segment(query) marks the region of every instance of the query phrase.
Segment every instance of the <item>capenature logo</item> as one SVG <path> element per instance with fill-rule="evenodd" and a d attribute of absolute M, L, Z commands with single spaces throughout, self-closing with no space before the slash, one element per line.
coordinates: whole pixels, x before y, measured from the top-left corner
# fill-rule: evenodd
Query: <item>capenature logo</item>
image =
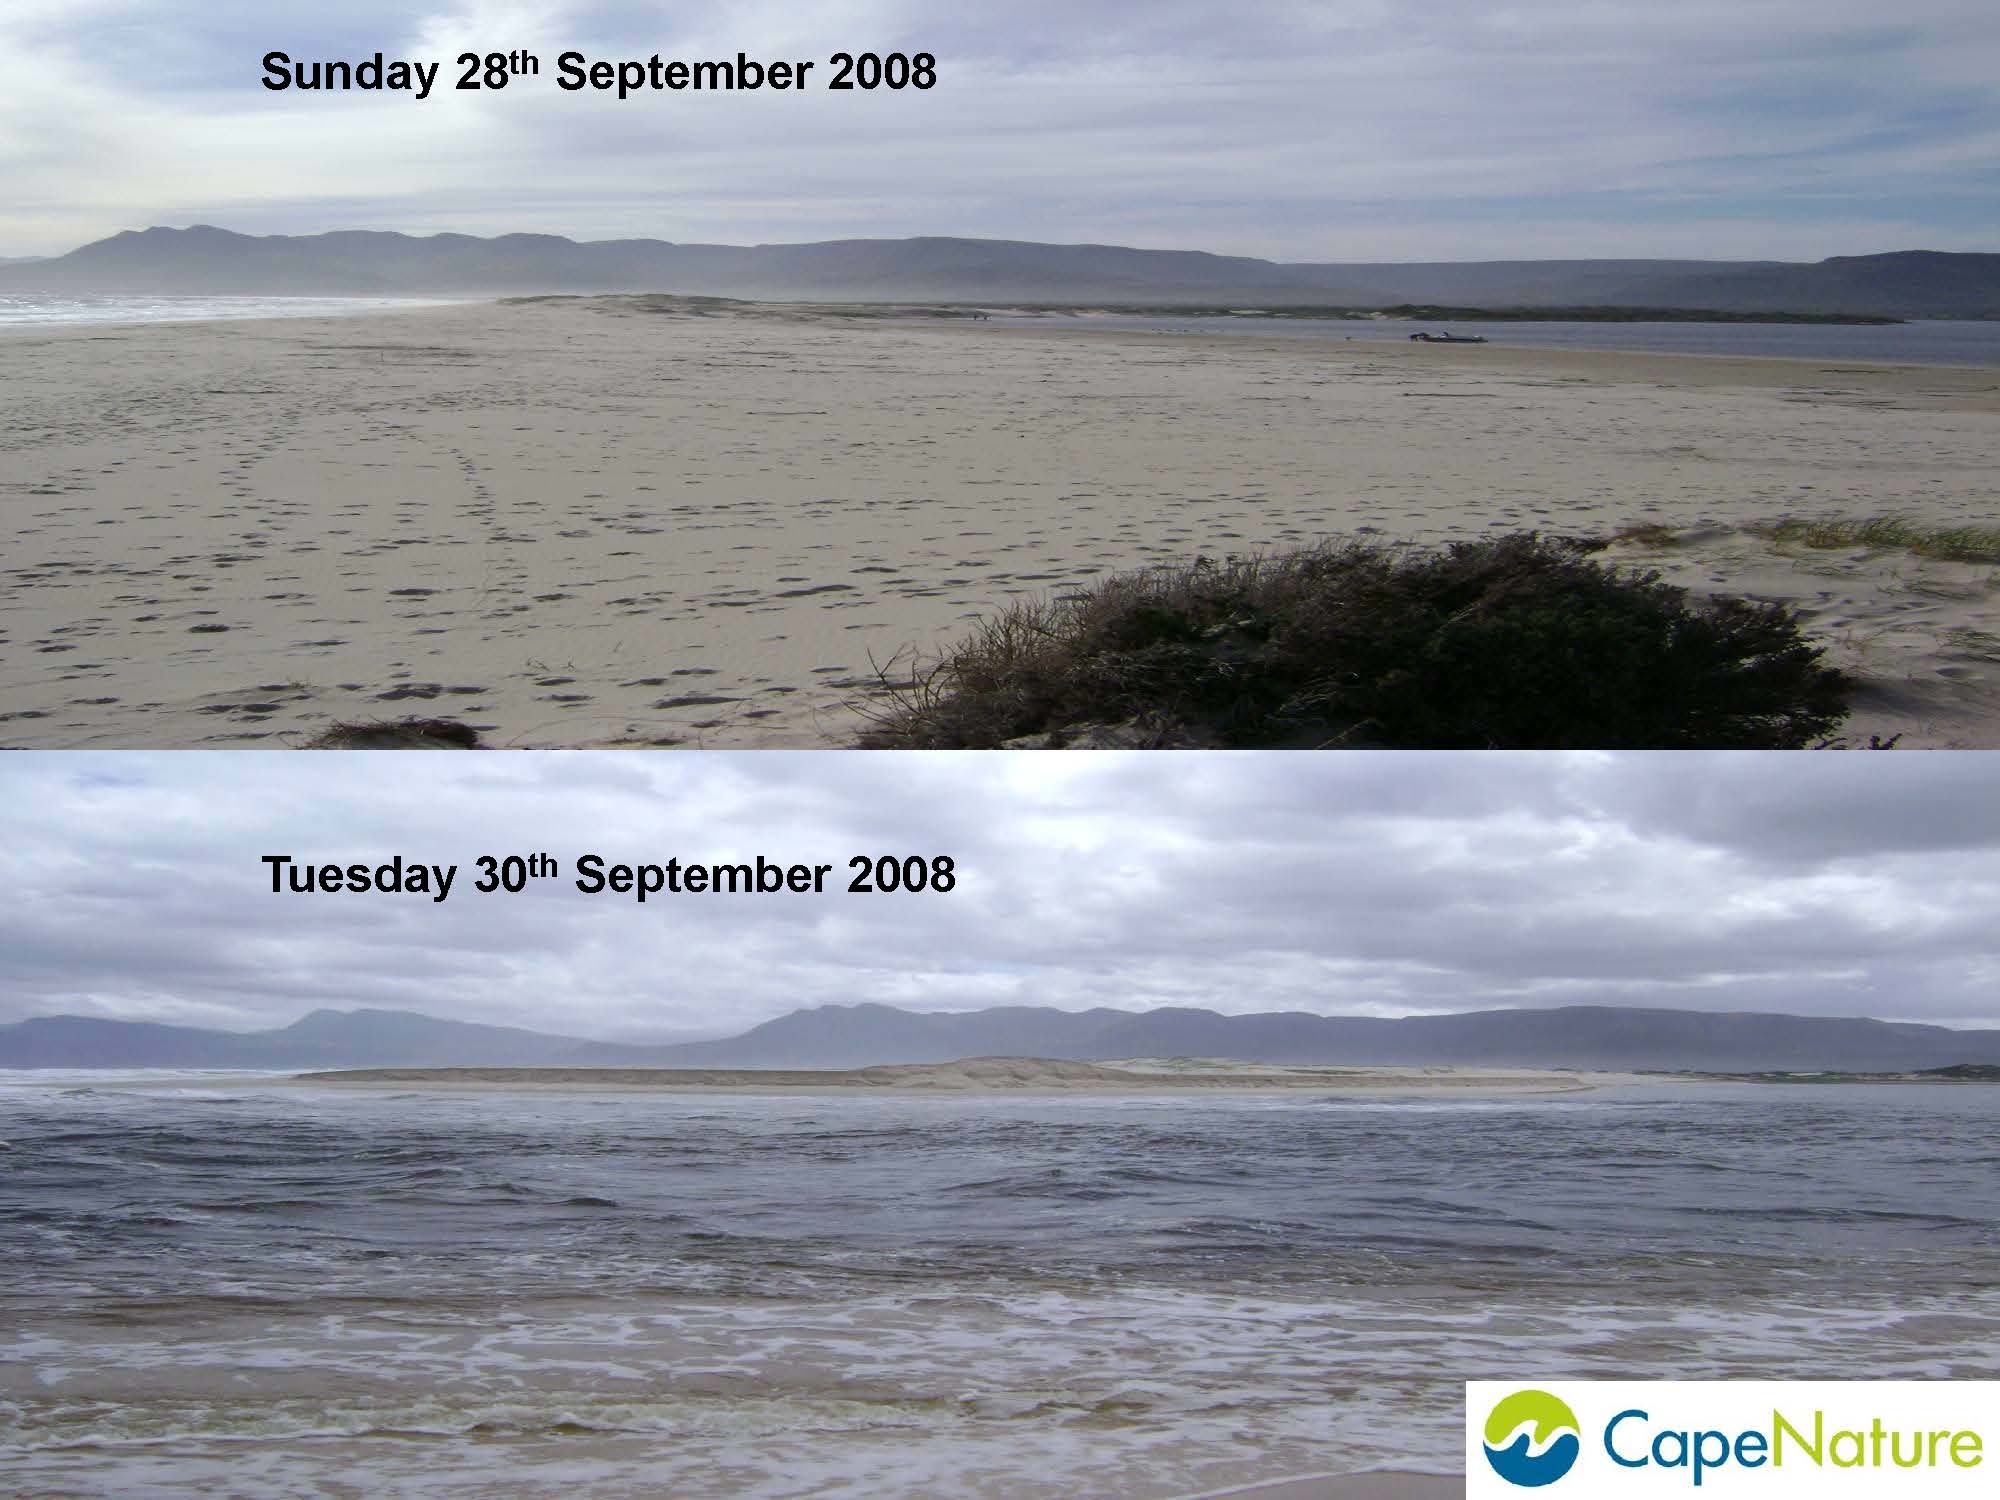
<path fill-rule="evenodd" d="M 1572 1409 L 1558 1397 L 1540 1390 L 1530 1389 L 1513 1392 L 1499 1401 L 1488 1415 L 1483 1431 L 1485 1457 L 1496 1473 L 1507 1482 L 1522 1487 L 1542 1487 L 1560 1480 L 1574 1465 L 1580 1453 L 1580 1426 Z"/>

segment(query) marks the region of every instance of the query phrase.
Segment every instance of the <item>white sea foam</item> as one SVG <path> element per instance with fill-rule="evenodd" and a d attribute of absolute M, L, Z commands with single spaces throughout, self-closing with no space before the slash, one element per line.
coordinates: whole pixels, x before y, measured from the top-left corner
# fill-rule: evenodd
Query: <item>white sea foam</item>
<path fill-rule="evenodd" d="M 394 297 L 160 296 L 69 296 L 0 294 L 0 328 L 314 317 L 390 311 L 450 304 L 464 299 Z"/>
<path fill-rule="evenodd" d="M 35 1389 L 12 1389 L 0 1414 L 0 1455 L 34 1486 L 85 1461 L 95 1484 L 146 1476 L 136 1494 L 197 1495 L 222 1463 L 243 1465 L 232 1494 L 268 1496 L 357 1464 L 410 1495 L 529 1494 L 581 1460 L 596 1474 L 593 1493 L 733 1494 L 756 1500 L 822 1495 L 918 1494 L 933 1475 L 968 1497 L 1058 1492 L 1066 1483 L 1096 1494 L 1164 1494 L 1256 1473 L 1395 1467 L 1451 1473 L 1459 1450 L 1459 1380 L 1500 1369 L 1517 1379 L 1610 1375 L 1947 1378 L 1987 1361 L 2000 1323 L 2000 1293 L 1976 1307 L 1819 1309 L 1804 1299 L 1721 1312 L 1589 1304 L 1367 1299 L 1324 1301 L 1159 1289 L 985 1293 L 934 1290 L 818 1304 L 783 1301 L 645 1301 L 263 1317 L 109 1330 L 98 1320 L 50 1323 L 0 1343 L 0 1364 L 44 1372 Z"/>

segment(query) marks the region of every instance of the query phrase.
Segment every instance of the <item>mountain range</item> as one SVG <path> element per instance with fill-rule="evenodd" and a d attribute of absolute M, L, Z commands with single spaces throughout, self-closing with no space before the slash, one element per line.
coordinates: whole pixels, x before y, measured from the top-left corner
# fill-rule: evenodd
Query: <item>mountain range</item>
<path fill-rule="evenodd" d="M 382 1009 L 318 1010 L 281 1029 L 239 1032 L 75 1016 L 50 1016 L 0 1026 L 0 1068 L 103 1067 L 310 1069 L 377 1067 L 857 1067 L 875 1064 L 948 1062 L 976 1055 L 1091 1060 L 1184 1056 L 1295 1064 L 1508 1066 L 1719 1071 L 1905 1071 L 1968 1064 L 2000 1064 L 2000 1033 L 1869 1019 L 1589 1006 L 1475 1012 L 1388 1019 L 1273 1012 L 1231 1016 L 1194 1008 L 1060 1010 L 1026 1005 L 959 1013 L 915 1012 L 873 1003 L 801 1009 L 721 1040 L 664 1045 L 605 1042 Z"/>
<path fill-rule="evenodd" d="M 581 242 L 545 234 L 411 236 L 394 232 L 342 231 L 303 236 L 254 236 L 198 225 L 127 231 L 51 258 L 0 265 L 0 293 L 187 295 L 411 295 L 648 292 L 784 300 L 1380 307 L 1414 303 L 1493 307 L 1611 306 L 1961 318 L 2000 317 L 2000 254 L 1909 251 L 1799 263 L 1637 259 L 1412 263 L 1290 263 L 1198 252 L 941 237 L 739 246 L 632 239 Z"/>

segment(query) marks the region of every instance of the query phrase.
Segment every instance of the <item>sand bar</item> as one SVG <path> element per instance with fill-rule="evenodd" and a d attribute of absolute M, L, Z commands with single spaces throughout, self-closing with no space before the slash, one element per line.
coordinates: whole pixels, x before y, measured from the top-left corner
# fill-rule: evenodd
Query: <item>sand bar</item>
<path fill-rule="evenodd" d="M 938 645 L 1007 600 L 1155 562 L 1242 553 L 1356 533 L 1429 541 L 1526 528 L 1595 536 L 1650 522 L 1678 533 L 1673 546 L 1613 549 L 1691 586 L 1791 600 L 1865 683 L 1852 732 L 1902 734 L 1906 745 L 2000 745 L 2000 591 L 1995 568 L 1877 551 L 1779 548 L 1741 528 L 1782 515 L 1899 516 L 1934 526 L 1991 524 L 2000 440 L 2000 373 L 1989 370 L 1590 352 L 911 324 L 804 311 L 703 315 L 672 299 L 576 299 L 447 307 L 328 319 L 22 330 L 0 336 L 0 498 L 10 544 L 0 565 L 0 746 L 288 746 L 337 721 L 436 715 L 468 720 L 497 745 L 817 746 L 848 742 L 881 662 Z"/>
<path fill-rule="evenodd" d="M 1230 1063 L 1099 1063 L 1033 1058 L 976 1058 L 949 1063 L 888 1065 L 841 1069 L 479 1067 L 350 1069 L 302 1073 L 290 1082 L 364 1088 L 590 1092 L 612 1090 L 749 1093 L 1114 1094 L 1137 1093 L 1262 1093 L 1277 1090 L 1410 1096 L 1499 1097 L 1577 1092 L 1637 1081 L 1636 1075 L 1524 1069 L 1283 1067 Z"/>

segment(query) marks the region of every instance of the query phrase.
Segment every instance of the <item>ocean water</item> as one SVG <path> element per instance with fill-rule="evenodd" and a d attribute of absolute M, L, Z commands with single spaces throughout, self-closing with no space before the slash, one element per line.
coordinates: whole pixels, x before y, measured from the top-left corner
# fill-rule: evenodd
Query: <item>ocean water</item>
<path fill-rule="evenodd" d="M 391 311 L 447 304 L 461 299 L 386 297 L 172 296 L 57 296 L 0 294 L 0 329 L 115 323 L 143 323 L 308 317 Z"/>
<path fill-rule="evenodd" d="M 1717 323 L 1611 323 L 1576 321 L 1480 321 L 1471 323 L 1238 317 L 1170 317 L 1095 314 L 1087 316 L 1039 315 L 995 315 L 989 326 L 1086 328 L 1102 330 L 1289 339 L 1407 343 L 1413 331 L 1482 335 L 1494 346 L 1585 349 L 1723 356 L 1752 356 L 1879 363 L 2000 367 L 2000 321 L 1927 320 L 1881 326 L 1847 325 Z M 1440 348 L 1440 358 L 1459 352 Z"/>
<path fill-rule="evenodd" d="M 2000 1367 L 2000 1088 L 1677 1086 L 1507 1099 L 700 1096 L 663 1094 L 346 1092 L 216 1074 L 182 1086 L 132 1076 L 0 1074 L 0 1463 L 9 1496 L 456 1496 L 1009 1497 L 1056 1495 L 1158 1500 L 1286 1474 L 1458 1470 L 1463 1379 L 1548 1377 L 1995 1378 Z"/>

